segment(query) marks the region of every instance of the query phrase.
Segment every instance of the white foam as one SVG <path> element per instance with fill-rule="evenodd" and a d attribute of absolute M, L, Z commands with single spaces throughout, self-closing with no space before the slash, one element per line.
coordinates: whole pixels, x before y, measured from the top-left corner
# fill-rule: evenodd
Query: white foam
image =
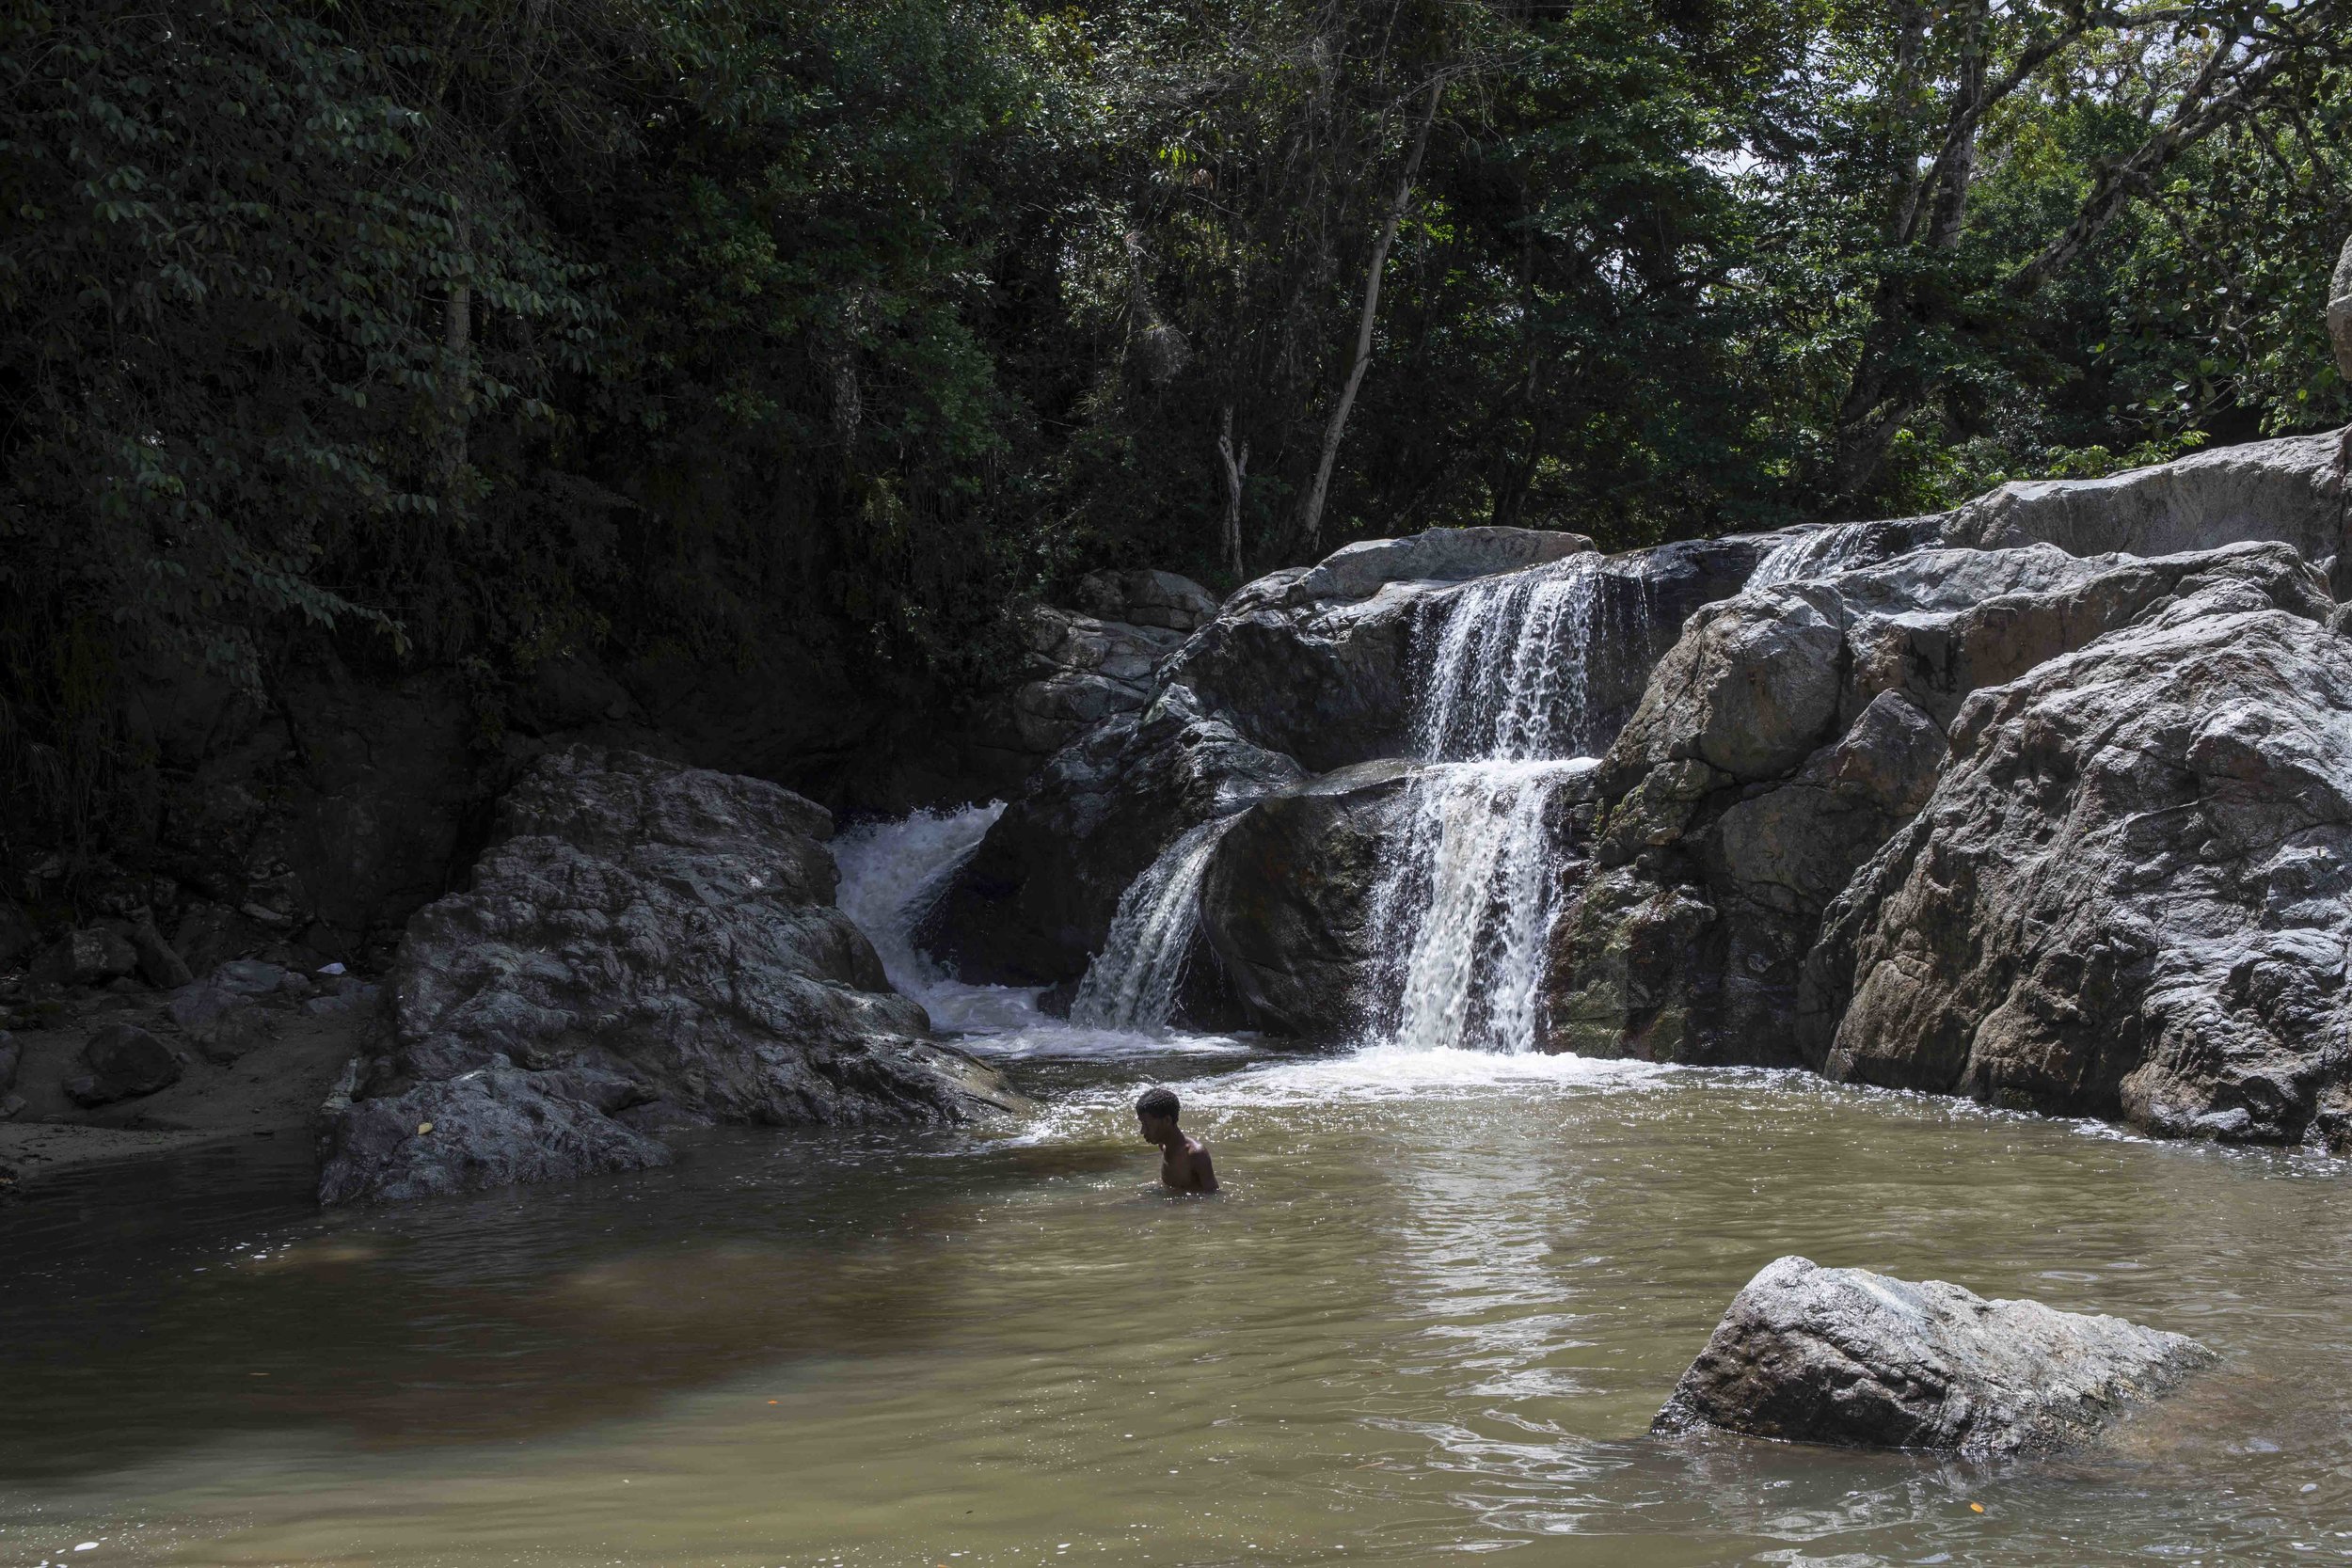
<path fill-rule="evenodd" d="M 1500 1089 L 1619 1089 L 1655 1085 L 1677 1069 L 1643 1061 L 1387 1044 L 1337 1055 L 1264 1062 L 1236 1073 L 1184 1085 L 1184 1101 L 1217 1107 L 1389 1101 L 1451 1094 L 1474 1096 Z"/>
<path fill-rule="evenodd" d="M 1120 1058 L 1163 1055 L 1226 1057 L 1247 1054 L 1253 1047 L 1227 1036 L 1159 1036 L 1132 1028 L 1067 1023 L 1040 1012 L 1037 989 L 969 984 L 950 976 L 914 943 L 914 931 L 946 891 L 949 880 L 1005 809 L 1002 801 L 948 812 L 918 812 L 901 819 L 860 825 L 840 832 L 832 845 L 841 874 L 837 904 L 872 940 L 893 986 L 924 1005 L 937 1029 L 961 1034 L 965 1049 L 1010 1060 Z"/>
<path fill-rule="evenodd" d="M 1210 857 L 1234 818 L 1227 817 L 1200 824 L 1178 837 L 1123 893 L 1104 947 L 1089 965 L 1071 1010 L 1073 1023 L 1109 1029 L 1158 1033 L 1168 1027 L 1198 928 L 1198 897 Z"/>
<path fill-rule="evenodd" d="M 1425 628 L 1415 725 L 1421 754 L 1432 759 L 1531 759 L 1570 755 L 1589 743 L 1586 666 L 1594 638 L 1599 573 L 1599 557 L 1585 553 L 1553 568 L 1510 574 L 1472 582 L 1447 598 L 1442 621 Z"/>
<path fill-rule="evenodd" d="M 1396 1046 L 1445 1051 L 1470 1045 L 1508 1054 L 1537 1050 L 1542 1020 L 1541 986 L 1558 899 L 1561 865 L 1549 805 L 1560 783 L 1597 765 L 1584 758 L 1561 761 L 1497 761 L 1437 766 L 1412 779 L 1406 803 L 1408 827 L 1375 895 L 1375 1023 Z"/>
<path fill-rule="evenodd" d="M 832 847 L 841 873 L 836 904 L 872 941 L 894 987 L 925 1006 L 936 1029 L 985 1034 L 1024 1030 L 1046 1022 L 1037 1009 L 1035 989 L 966 984 L 947 974 L 914 944 L 914 929 L 946 892 L 948 881 L 1005 810 L 1002 800 L 948 812 L 918 812 L 898 820 L 858 825 L 837 834 Z"/>
<path fill-rule="evenodd" d="M 1851 522 L 1827 526 L 1798 535 L 1773 547 L 1756 565 L 1744 585 L 1750 588 L 1782 583 L 1832 575 L 1851 565 L 1867 546 L 1872 523 Z"/>

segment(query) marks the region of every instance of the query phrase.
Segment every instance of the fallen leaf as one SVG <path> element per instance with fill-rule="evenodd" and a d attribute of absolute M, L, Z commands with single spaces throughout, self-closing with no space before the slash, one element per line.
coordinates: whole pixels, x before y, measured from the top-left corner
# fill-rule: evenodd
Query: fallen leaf
<path fill-rule="evenodd" d="M 434 1124 L 428 1121 L 419 1123 L 417 1130 L 418 1135 L 429 1134 L 433 1130 Z"/>

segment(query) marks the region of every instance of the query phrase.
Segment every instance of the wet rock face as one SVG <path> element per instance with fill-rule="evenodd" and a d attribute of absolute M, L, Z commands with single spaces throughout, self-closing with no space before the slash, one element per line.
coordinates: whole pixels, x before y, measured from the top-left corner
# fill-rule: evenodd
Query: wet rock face
<path fill-rule="evenodd" d="M 1913 1283 L 1856 1269 L 1824 1269 L 1801 1257 L 1785 1257 L 1767 1266 L 1741 1291 L 1657 1418 L 1653 1431 L 1669 1433 L 1708 1427 L 1760 1437 L 1846 1446 L 1934 1449 L 1988 1457 L 2046 1454 L 2085 1444 L 2130 1408 L 2157 1397 L 2218 1358 L 2193 1339 L 2113 1318 L 2063 1312 L 2031 1301 L 1989 1300 L 1940 1280 Z"/>
<path fill-rule="evenodd" d="M 1190 828 L 1325 774 L 1415 754 L 1419 686 L 1450 614 L 1483 583 L 1570 570 L 1592 547 L 1582 536 L 1511 529 L 1465 529 L 1350 546 L 1315 568 L 1279 571 L 1240 589 L 1159 671 L 1152 705 L 1138 715 L 1113 713 L 1081 735 L 1035 775 L 958 876 L 921 937 L 966 979 L 1044 986 L 1077 979 L 1106 938 L 1122 891 Z M 1649 667 L 1693 609 L 1734 593 L 1768 546 L 1749 539 L 1687 542 L 1613 560 L 1597 577 L 1593 615 L 1597 649 L 1584 691 L 1598 731 L 1612 733 L 1641 695 Z M 1267 945 L 1290 938 L 1328 946 L 1337 928 L 1311 907 L 1329 889 L 1319 882 L 1316 896 L 1283 912 L 1261 904 L 1272 926 L 1236 918 L 1223 925 L 1238 972 L 1228 977 L 1246 1012 L 1266 1025 L 1327 1036 L 1343 1027 L 1311 993 L 1340 983 L 1328 957 L 1301 958 L 1317 978 L 1303 991 L 1282 978 L 1287 963 Z M 1227 866 L 1264 838 L 1253 829 L 1219 856 Z"/>
<path fill-rule="evenodd" d="M 392 1041 L 330 1123 L 323 1147 L 322 1200 L 414 1196 L 659 1163 L 652 1132 L 664 1125 L 954 1120 L 1014 1102 L 987 1069 L 930 1040 L 923 1009 L 890 990 L 870 943 L 834 906 L 829 814 L 777 785 L 585 746 L 543 756 L 501 804 L 497 832 L 467 892 L 441 899 L 414 917 L 390 976 Z"/>
<path fill-rule="evenodd" d="M 2352 927 L 2352 642 L 2236 580 L 2199 585 L 2132 626 L 1970 699 L 1952 727 L 1954 759 L 1921 815 L 1883 847 L 1836 902 L 1806 970 L 1805 1018 L 1820 1069 L 1840 1079 L 1972 1094 L 2002 1104 L 2118 1117 L 2153 1132 L 2266 1141 L 2313 1140 L 2352 1152 L 2352 1067 L 2342 1047 L 2350 1025 L 2344 958 Z"/>
<path fill-rule="evenodd" d="M 1370 988 L 1368 967 L 1375 960 L 1375 891 L 1388 857 L 1399 851 L 1403 836 L 1399 812 L 1411 768 L 1404 763 L 1373 763 L 1322 777 L 1259 800 L 1224 834 L 1212 857 L 1200 892 L 1200 928 L 1223 983 L 1254 1026 L 1305 1038 L 1342 1038 L 1354 1028 Z"/>
<path fill-rule="evenodd" d="M 1122 891 L 1182 832 L 1302 778 L 1294 760 L 1246 741 L 1230 724 L 1202 715 L 1187 692 L 1178 688 L 1142 715 L 1118 715 L 1055 756 L 1029 789 L 1004 812 L 918 933 L 927 945 L 951 961 L 967 980 L 1045 986 L 1079 977 L 1109 930 Z"/>
<path fill-rule="evenodd" d="M 2269 543 L 2156 559 L 2070 556 L 2045 544 L 2007 550 L 1928 549 L 1873 567 L 1749 591 L 1700 611 L 1653 673 L 1642 703 L 1604 761 L 1597 869 L 1554 929 L 1551 1048 L 1687 1061 L 1793 1065 L 1807 1057 L 1797 1007 L 1804 969 L 1832 899 L 1927 800 L 1946 762 L 1945 729 L 1973 691 L 2011 679 L 2192 595 L 2222 591 L 2318 624 L 2331 607 L 2320 575 L 2286 546 Z"/>

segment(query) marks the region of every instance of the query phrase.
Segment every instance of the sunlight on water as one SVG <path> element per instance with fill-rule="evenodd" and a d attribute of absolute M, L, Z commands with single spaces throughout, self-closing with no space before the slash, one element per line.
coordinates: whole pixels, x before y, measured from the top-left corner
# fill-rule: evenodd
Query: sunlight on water
<path fill-rule="evenodd" d="M 156 1194 L 88 1182 L 0 1211 L 16 1288 L 0 1294 L 0 1354 L 12 1417 L 0 1430 L 0 1560 L 418 1568 L 517 1561 L 549 1568 L 1099 1561 L 1203 1564 L 1413 1563 L 1532 1546 L 1528 1560 L 1583 1564 L 2259 1562 L 2344 1560 L 2352 1513 L 2352 1219 L 2335 1165 L 2296 1156 L 2085 1138 L 2066 1124 L 1776 1074 L 1391 1047 L 1343 1056 L 1130 1056 L 1057 1069 L 1047 1114 L 1020 1131 L 734 1133 L 694 1144 L 677 1167 L 605 1181 L 326 1217 L 253 1193 L 267 1169 L 221 1166 L 190 1184 L 182 1224 L 150 1229 Z M 2225 1365 L 2090 1455 L 2010 1467 L 1723 1439 L 1650 1439 L 1646 1422 L 1740 1283 L 1787 1252 L 2179 1327 L 2220 1348 Z M 1212 1201 L 1159 1197 L 1128 1106 L 1152 1077 L 1173 1080 L 1228 1184 Z"/>

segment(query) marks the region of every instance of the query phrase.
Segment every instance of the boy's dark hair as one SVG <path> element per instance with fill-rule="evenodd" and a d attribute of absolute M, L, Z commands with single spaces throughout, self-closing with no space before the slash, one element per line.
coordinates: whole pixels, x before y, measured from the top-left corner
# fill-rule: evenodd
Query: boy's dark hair
<path fill-rule="evenodd" d="M 1164 1117 L 1173 1119 L 1179 1115 L 1179 1099 L 1173 1090 L 1164 1086 L 1155 1086 L 1146 1091 L 1136 1101 L 1136 1109 L 1139 1117 Z"/>

